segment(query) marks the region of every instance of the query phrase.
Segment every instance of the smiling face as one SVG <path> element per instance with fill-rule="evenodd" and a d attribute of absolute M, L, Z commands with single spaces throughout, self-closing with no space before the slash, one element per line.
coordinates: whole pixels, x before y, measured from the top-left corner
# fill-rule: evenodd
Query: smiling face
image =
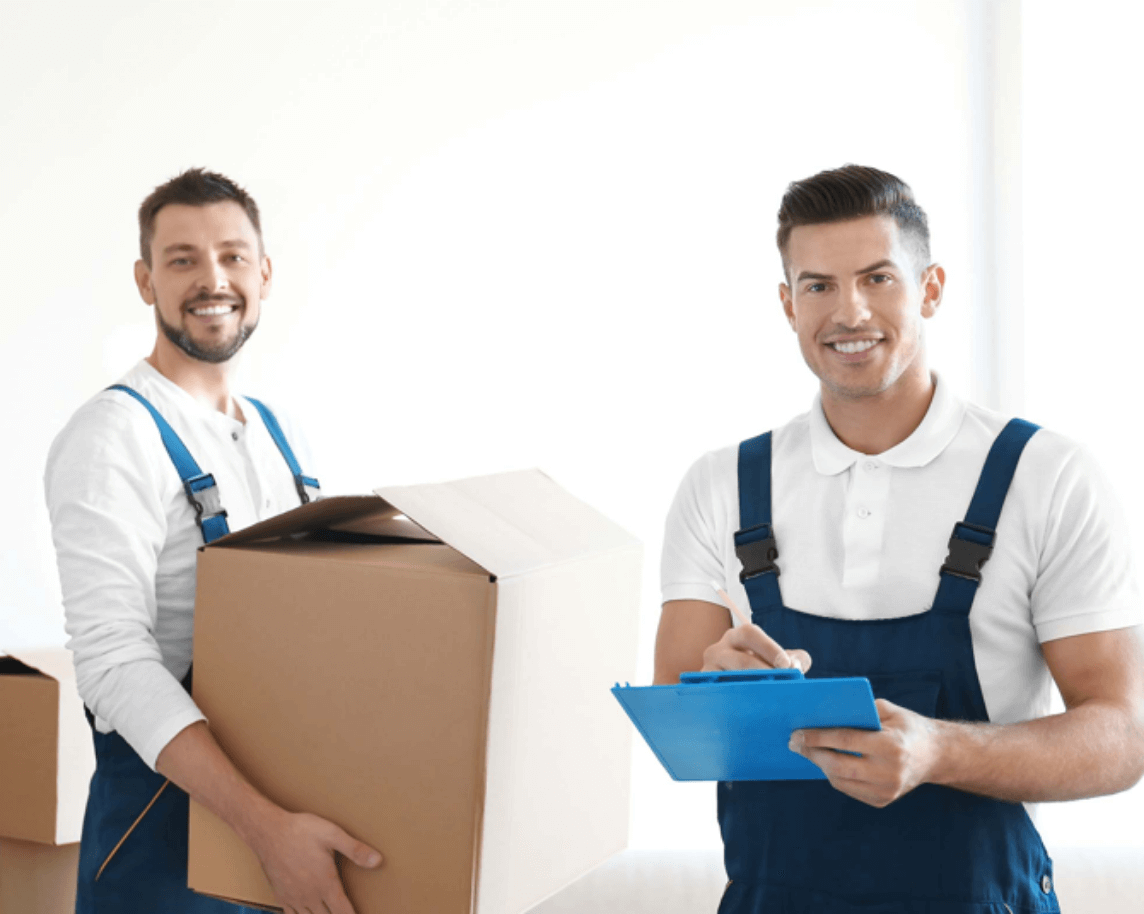
<path fill-rule="evenodd" d="M 922 323 L 935 313 L 941 299 L 945 271 L 935 264 L 923 267 L 915 262 L 908 244 L 903 241 L 896 222 L 888 216 L 874 216 L 833 223 L 798 226 L 791 231 L 785 257 L 790 283 L 779 286 L 787 319 L 797 334 L 806 364 L 821 381 L 824 400 L 853 401 L 929 384 Z"/>
<path fill-rule="evenodd" d="M 271 263 L 261 252 L 261 239 L 243 208 L 238 203 L 227 201 L 199 206 L 172 204 L 163 207 L 155 216 L 150 267 L 140 259 L 135 266 L 136 280 L 143 300 L 155 307 L 157 324 L 162 333 L 158 345 L 167 342 L 193 360 L 211 363 L 223 363 L 236 354 L 258 325 L 261 303 L 270 293 Z"/>

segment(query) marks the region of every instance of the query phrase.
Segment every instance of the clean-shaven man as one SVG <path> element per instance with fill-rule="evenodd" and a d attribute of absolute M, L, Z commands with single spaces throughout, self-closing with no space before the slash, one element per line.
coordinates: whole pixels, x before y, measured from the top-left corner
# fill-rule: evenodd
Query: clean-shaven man
<path fill-rule="evenodd" d="M 1058 912 L 1051 862 L 1024 804 L 1111 794 L 1136 784 L 1144 770 L 1144 672 L 1141 605 L 1117 500 L 1085 450 L 1057 434 L 965 402 L 928 366 L 924 328 L 942 303 L 945 270 L 930 260 L 927 219 L 903 181 L 873 168 L 848 166 L 790 184 L 779 213 L 778 244 L 784 265 L 781 306 L 821 390 L 810 411 L 770 433 L 704 456 L 687 472 L 667 520 L 662 573 L 664 602 L 656 648 L 656 683 L 674 683 L 684 671 L 798 666 L 809 676 L 867 676 L 874 689 L 882 730 L 820 729 L 792 733 L 790 747 L 820 767 L 828 780 L 720 783 L 717 801 L 729 879 L 720 914 L 864 911 L 907 914 Z M 753 624 L 736 626 L 712 589 L 714 580 L 751 613 Z M 1067 711 L 1047 717 L 1052 682 L 1060 689 Z"/>
<path fill-rule="evenodd" d="M 381 855 L 325 819 L 280 809 L 252 787 L 223 754 L 190 694 L 196 551 L 206 542 L 296 506 L 317 494 L 317 481 L 303 472 L 310 460 L 298 430 L 258 401 L 236 395 L 231 388 L 235 358 L 257 326 L 272 283 L 271 261 L 264 252 L 258 209 L 251 195 L 223 175 L 193 168 L 155 189 L 139 209 L 141 256 L 135 267 L 135 280 L 144 302 L 154 309 L 157 331 L 154 349 L 118 382 L 80 407 L 49 451 L 45 485 L 79 690 L 92 718 L 97 761 L 82 834 L 77 905 L 78 914 L 222 914 L 240 909 L 187 889 L 187 794 L 227 822 L 255 852 L 286 912 L 353 914 L 336 872 L 335 851 L 366 867 L 379 866 Z"/>

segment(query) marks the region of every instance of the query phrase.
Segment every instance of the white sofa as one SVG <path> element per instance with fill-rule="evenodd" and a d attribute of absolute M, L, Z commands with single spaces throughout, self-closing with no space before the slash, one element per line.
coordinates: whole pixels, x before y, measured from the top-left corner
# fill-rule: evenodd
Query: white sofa
<path fill-rule="evenodd" d="M 726 879 L 720 851 L 628 850 L 616 856 L 532 910 L 529 914 L 715 914 Z M 1062 914 L 1144 914 L 1144 847 L 1064 847 L 1051 849 Z"/>

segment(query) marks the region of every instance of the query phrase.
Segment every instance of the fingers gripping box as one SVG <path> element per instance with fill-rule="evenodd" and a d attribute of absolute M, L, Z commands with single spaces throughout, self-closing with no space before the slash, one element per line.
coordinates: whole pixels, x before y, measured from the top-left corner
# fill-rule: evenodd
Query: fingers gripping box
<path fill-rule="evenodd" d="M 639 542 L 534 469 L 435 485 L 378 489 L 375 496 L 323 499 L 215 542 L 199 555 L 196 613 L 194 695 L 226 753 L 260 790 L 288 809 L 322 815 L 383 852 L 386 863 L 377 871 L 342 863 L 343 881 L 357 914 L 521 914 L 627 845 L 630 734 L 607 689 L 634 671 L 641 555 Z M 221 821 L 192 806 L 189 873 L 191 888 L 208 894 L 272 908 L 276 903 L 255 856 Z"/>

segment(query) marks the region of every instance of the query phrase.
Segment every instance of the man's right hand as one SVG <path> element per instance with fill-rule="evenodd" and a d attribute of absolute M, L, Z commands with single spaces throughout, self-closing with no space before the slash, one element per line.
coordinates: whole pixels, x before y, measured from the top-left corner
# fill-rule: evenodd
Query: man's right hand
<path fill-rule="evenodd" d="M 250 842 L 279 901 L 287 914 L 354 914 L 353 908 L 345 894 L 335 862 L 335 851 L 363 868 L 375 868 L 383 862 L 380 853 L 327 820 L 307 813 L 291 813 L 276 807 L 275 812 L 265 817 Z"/>
<path fill-rule="evenodd" d="M 340 853 L 358 865 L 369 868 L 381 865 L 381 855 L 328 820 L 309 814 L 287 812 L 255 789 L 232 764 L 202 720 L 183 729 L 158 755 L 156 770 L 229 825 L 256 854 L 286 914 L 354 914 L 354 910 L 343 890 L 334 855 Z"/>
<path fill-rule="evenodd" d="M 785 650 L 756 625 L 733 626 L 730 612 L 725 605 L 699 600 L 681 600 L 664 603 L 656 643 L 654 680 L 656 684 L 677 684 L 683 672 L 700 670 L 707 671 L 798 667 L 805 673 L 811 666 L 811 657 L 804 650 Z"/>
<path fill-rule="evenodd" d="M 740 670 L 749 669 L 779 669 L 796 668 L 804 672 L 809 671 L 812 661 L 806 650 L 796 649 L 785 650 L 756 624 L 735 626 L 727 630 L 719 640 L 704 650 L 702 671 Z"/>

